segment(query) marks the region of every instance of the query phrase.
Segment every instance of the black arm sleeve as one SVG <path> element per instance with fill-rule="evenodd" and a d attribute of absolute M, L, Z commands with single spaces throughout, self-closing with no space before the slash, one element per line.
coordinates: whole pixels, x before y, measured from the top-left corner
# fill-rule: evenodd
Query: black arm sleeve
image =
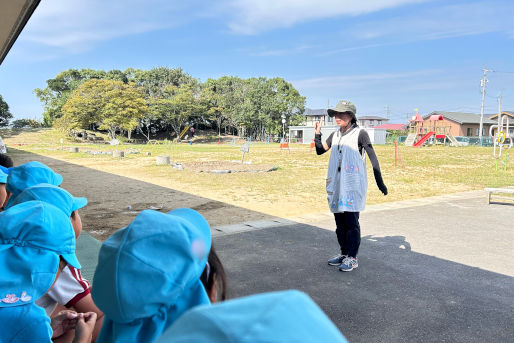
<path fill-rule="evenodd" d="M 321 138 L 321 134 L 315 134 L 315 138 L 314 141 L 317 155 L 320 155 L 326 152 L 326 151 L 322 143 Z M 327 137 L 326 143 L 329 149 L 331 148 L 332 140 L 334 133 L 331 133 L 328 138 Z"/>
<path fill-rule="evenodd" d="M 359 134 L 358 140 L 359 150 L 364 149 L 367 154 L 368 155 L 372 165 L 375 179 L 376 183 L 379 188 L 383 187 L 384 185 L 380 169 L 379 163 L 368 134 L 365 130 L 361 130 Z"/>

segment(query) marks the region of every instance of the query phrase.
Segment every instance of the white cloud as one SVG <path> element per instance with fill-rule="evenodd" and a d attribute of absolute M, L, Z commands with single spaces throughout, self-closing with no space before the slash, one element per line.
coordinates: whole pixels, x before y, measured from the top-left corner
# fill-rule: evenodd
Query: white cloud
<path fill-rule="evenodd" d="M 90 44 L 119 37 L 147 32 L 181 25 L 188 20 L 192 20 L 194 15 L 183 15 L 188 12 L 203 15 L 198 11 L 189 11 L 197 5 L 195 1 L 191 1 L 184 5 L 175 1 L 157 0 L 137 1 L 139 0 L 113 1 L 91 0 L 86 1 L 76 0 L 53 0 L 51 1 L 42 1 L 29 22 L 23 36 L 23 40 L 42 44 L 42 45 L 61 48 L 70 51 L 80 51 L 87 48 Z"/>
<path fill-rule="evenodd" d="M 373 12 L 412 3 L 418 3 L 427 1 L 429 0 L 321 0 L 261 0 L 257 1 L 251 0 L 233 0 L 228 6 L 233 13 L 233 19 L 229 21 L 229 27 L 234 33 L 241 34 L 254 34 L 278 28 L 290 27 L 298 23 L 326 18 L 332 18 L 343 15 L 356 15 Z"/>
<path fill-rule="evenodd" d="M 342 38 L 359 42 L 366 41 L 406 42 L 441 39 L 495 32 L 513 33 L 510 27 L 512 14 L 514 10 L 514 3 L 501 2 L 501 4 L 483 3 L 475 2 L 433 7 L 422 12 L 411 12 L 406 15 L 389 18 L 385 20 L 365 21 L 346 29 L 342 31 Z"/>
<path fill-rule="evenodd" d="M 298 46 L 284 49 L 278 49 L 274 50 L 270 49 L 263 49 L 256 52 L 251 52 L 250 55 L 253 56 L 283 56 L 302 53 L 306 51 L 314 48 L 314 46 L 306 45 L 300 45 L 302 46 Z"/>
<path fill-rule="evenodd" d="M 352 89 L 352 90 L 369 88 L 376 88 L 382 85 L 388 89 L 394 86 L 402 85 L 412 87 L 418 87 L 422 84 L 428 85 L 426 78 L 441 72 L 438 70 L 420 70 L 418 71 L 395 73 L 381 73 L 352 75 L 321 77 L 299 80 L 292 81 L 292 84 L 297 88 L 305 90 L 308 89 Z M 439 87 L 444 86 L 439 84 Z"/>

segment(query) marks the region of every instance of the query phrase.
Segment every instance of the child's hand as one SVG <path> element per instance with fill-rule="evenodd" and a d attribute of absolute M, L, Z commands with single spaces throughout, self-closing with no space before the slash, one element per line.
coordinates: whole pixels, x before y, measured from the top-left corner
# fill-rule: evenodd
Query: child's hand
<path fill-rule="evenodd" d="M 316 134 L 320 134 L 321 132 L 321 124 L 318 120 L 316 123 L 315 121 L 315 127 L 314 125 L 315 131 Z"/>
<path fill-rule="evenodd" d="M 387 195 L 388 194 L 388 190 L 384 183 L 379 184 L 378 186 L 380 190 L 383 194 L 383 195 Z"/>
<path fill-rule="evenodd" d="M 80 313 L 75 329 L 75 336 L 73 340 L 73 343 L 91 342 L 93 331 L 96 323 L 97 315 L 95 312 L 88 312 L 86 313 Z"/>
<path fill-rule="evenodd" d="M 53 333 L 52 338 L 56 338 L 61 336 L 68 331 L 75 329 L 78 321 L 79 314 L 73 311 L 69 310 L 63 310 L 58 313 L 55 317 L 51 318 L 51 326 Z"/>

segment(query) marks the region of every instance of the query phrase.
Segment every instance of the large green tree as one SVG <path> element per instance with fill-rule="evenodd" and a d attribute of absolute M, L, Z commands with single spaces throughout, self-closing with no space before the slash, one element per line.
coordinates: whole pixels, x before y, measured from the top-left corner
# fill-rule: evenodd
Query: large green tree
<path fill-rule="evenodd" d="M 44 105 L 43 120 L 43 125 L 51 127 L 55 119 L 59 118 L 63 115 L 62 108 L 69 98 L 74 90 L 78 88 L 84 82 L 91 79 L 103 79 L 119 81 L 127 84 L 128 80 L 126 73 L 119 70 L 113 70 L 106 72 L 102 70 L 86 69 L 76 70 L 78 69 L 71 69 L 60 72 L 55 78 L 47 80 L 47 86 L 43 89 L 37 88 L 33 91 Z"/>
<path fill-rule="evenodd" d="M 143 93 L 132 83 L 126 84 L 121 81 L 92 79 L 83 83 L 75 90 L 62 109 L 64 115 L 56 121 L 56 126 L 68 129 L 86 128 L 92 124 L 97 125 L 100 129 L 107 130 L 111 138 L 115 138 L 116 130 L 122 130 L 131 131 L 137 127 L 140 121 L 145 115 L 148 109 Z"/>
<path fill-rule="evenodd" d="M 269 79 L 262 77 L 243 80 L 236 78 L 225 77 L 205 83 L 210 85 L 211 93 L 216 93 L 218 97 L 210 95 L 211 100 L 210 105 L 214 108 L 213 112 L 217 115 L 216 119 L 225 121 L 228 125 L 237 130 L 240 135 L 250 136 L 262 139 L 268 134 L 283 134 L 282 116 L 284 116 L 288 125 L 294 125 L 300 123 L 303 119 L 304 106 L 305 100 L 293 86 L 281 78 L 275 78 Z"/>
<path fill-rule="evenodd" d="M 171 93 L 165 89 L 168 87 L 179 87 L 184 84 L 198 86 L 198 81 L 184 71 L 180 68 L 157 67 L 147 71 L 138 69 L 128 68 L 124 73 L 129 81 L 134 82 L 144 93 L 148 108 L 146 115 L 140 120 L 139 127 L 140 132 L 149 140 L 150 138 L 150 128 L 159 124 L 170 125 L 166 121 L 162 121 L 163 113 L 163 107 L 169 106 L 169 104 L 165 105 Z"/>
<path fill-rule="evenodd" d="M 169 86 L 165 88 L 163 98 L 158 100 L 157 105 L 157 110 L 162 121 L 171 127 L 178 138 L 181 130 L 187 123 L 192 121 L 201 114 L 202 107 L 199 101 L 199 89 L 195 85 L 189 84 L 184 84 L 179 87 L 177 86 Z"/>
<path fill-rule="evenodd" d="M 9 105 L 8 107 L 7 101 L 6 103 L 1 95 L 0 96 L 0 127 L 4 127 L 9 125 L 9 121 L 13 118 L 13 116 L 9 110 Z"/>
<path fill-rule="evenodd" d="M 201 100 L 206 108 L 209 120 L 214 120 L 216 123 L 218 134 L 221 134 L 221 130 L 222 126 L 230 126 L 236 129 L 238 124 L 237 115 L 238 104 L 242 102 L 241 94 L 238 90 L 242 88 L 244 84 L 243 80 L 239 78 L 231 76 L 224 76 L 218 79 L 209 79 L 204 83 L 201 96 Z"/>

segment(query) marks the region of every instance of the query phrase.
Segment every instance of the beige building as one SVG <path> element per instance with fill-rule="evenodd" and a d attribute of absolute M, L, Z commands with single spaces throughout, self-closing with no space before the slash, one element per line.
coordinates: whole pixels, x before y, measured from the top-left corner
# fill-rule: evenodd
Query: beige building
<path fill-rule="evenodd" d="M 442 116 L 443 120 L 437 125 L 440 126 L 449 128 L 449 133 L 454 136 L 471 136 L 475 137 L 479 136 L 480 118 L 480 114 L 459 112 L 449 112 L 435 111 L 429 114 L 428 114 L 423 117 L 423 126 L 426 127 L 425 134 L 429 131 L 432 124 L 430 120 L 431 116 Z M 483 122 L 483 129 L 482 136 L 488 136 L 490 126 L 495 124 L 496 122 L 488 118 L 492 115 L 484 115 Z"/>
<path fill-rule="evenodd" d="M 514 137 L 514 111 L 505 111 L 501 113 L 503 118 L 503 116 L 507 116 L 509 123 L 509 133 L 508 133 L 510 137 Z M 498 114 L 496 114 L 488 118 L 491 120 L 497 125 L 498 123 Z M 496 128 L 493 128 L 493 134 L 497 133 L 496 132 Z M 504 122 L 504 125 L 506 125 L 506 122 Z"/>

